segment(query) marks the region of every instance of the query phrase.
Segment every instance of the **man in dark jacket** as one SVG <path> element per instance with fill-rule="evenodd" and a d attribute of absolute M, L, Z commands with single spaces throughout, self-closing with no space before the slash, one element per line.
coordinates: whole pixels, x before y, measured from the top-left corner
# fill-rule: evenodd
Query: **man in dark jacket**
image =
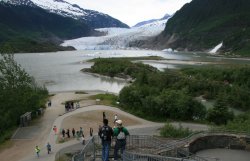
<path fill-rule="evenodd" d="M 113 135 L 113 131 L 111 127 L 109 126 L 108 125 L 108 121 L 105 117 L 105 119 L 103 119 L 103 123 L 104 125 L 100 128 L 98 133 L 100 137 L 102 140 L 102 160 L 104 161 L 108 161 L 109 159 L 109 152 L 111 144 L 111 138 Z"/>

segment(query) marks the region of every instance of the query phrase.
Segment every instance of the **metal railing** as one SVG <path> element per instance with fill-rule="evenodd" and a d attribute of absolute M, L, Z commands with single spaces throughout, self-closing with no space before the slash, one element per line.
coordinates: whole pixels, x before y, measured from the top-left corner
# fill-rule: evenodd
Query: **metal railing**
<path fill-rule="evenodd" d="M 130 159 L 133 160 L 139 160 L 148 159 L 154 161 L 177 161 L 181 160 L 180 158 L 168 157 L 167 156 L 153 155 L 153 153 L 157 147 L 162 146 L 165 144 L 168 144 L 169 140 L 162 140 L 157 137 L 153 136 L 141 135 L 131 135 L 127 137 L 127 139 L 126 150 L 123 155 L 124 156 L 123 161 L 126 157 L 127 161 Z M 101 140 L 99 136 L 95 136 L 89 139 L 86 144 L 80 152 L 76 154 L 72 157 L 72 161 L 74 161 L 95 160 L 96 158 L 101 156 L 101 148 L 102 148 L 101 144 Z M 111 145 L 111 149 L 114 149 L 114 140 L 113 140 Z M 185 159 L 187 161 L 191 159 Z M 131 159 L 131 157 L 133 158 L 135 159 Z"/>
<path fill-rule="evenodd" d="M 95 160 L 96 154 L 95 155 L 96 151 L 95 146 L 94 137 L 92 137 L 88 140 L 87 140 L 85 145 L 82 150 L 78 153 L 74 155 L 73 154 L 72 161 L 83 161 L 86 160 L 84 159 L 88 157 L 89 158 L 93 158 L 93 160 Z"/>
<path fill-rule="evenodd" d="M 128 161 L 138 160 L 139 161 L 177 161 L 181 160 L 186 161 L 203 161 L 212 160 L 217 161 L 220 159 L 216 158 L 200 157 L 189 152 L 184 146 L 188 144 L 198 138 L 206 136 L 217 135 L 223 135 L 223 134 L 227 135 L 250 136 L 246 133 L 237 133 L 225 131 L 206 131 L 204 132 L 198 132 L 191 135 L 185 138 L 179 140 L 173 141 L 158 138 L 154 136 L 140 135 L 131 135 L 127 137 L 127 141 L 126 150 L 123 155 L 123 160 Z M 101 140 L 99 136 L 95 136 L 88 140 L 83 149 L 78 153 L 73 156 L 72 161 L 76 161 L 95 160 L 96 158 L 101 156 Z M 111 145 L 111 149 L 114 149 L 114 139 Z"/>

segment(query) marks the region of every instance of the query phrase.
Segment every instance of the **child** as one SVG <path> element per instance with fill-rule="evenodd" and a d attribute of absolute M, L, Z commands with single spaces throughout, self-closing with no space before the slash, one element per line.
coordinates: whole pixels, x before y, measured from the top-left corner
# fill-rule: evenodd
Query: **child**
<path fill-rule="evenodd" d="M 48 141 L 47 146 L 48 155 L 51 151 L 51 146 Z"/>
<path fill-rule="evenodd" d="M 39 157 L 40 149 L 37 145 L 35 148 L 35 152 L 36 152 L 38 159 Z"/>

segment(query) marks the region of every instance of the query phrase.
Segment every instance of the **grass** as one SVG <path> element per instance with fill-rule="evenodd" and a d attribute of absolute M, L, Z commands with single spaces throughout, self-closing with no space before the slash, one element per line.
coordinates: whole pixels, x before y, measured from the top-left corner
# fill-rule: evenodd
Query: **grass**
<path fill-rule="evenodd" d="M 117 101 L 118 97 L 116 95 L 110 94 L 99 94 L 91 96 L 90 95 L 90 99 L 96 100 L 97 99 L 101 100 L 97 103 L 100 104 L 109 106 L 113 106 L 117 107 Z"/>
<path fill-rule="evenodd" d="M 166 123 L 164 127 L 160 130 L 160 135 L 164 137 L 175 138 L 183 138 L 188 136 L 193 133 L 192 132 L 190 129 L 186 128 L 183 128 L 180 124 L 178 128 L 175 127 L 169 123 Z"/>

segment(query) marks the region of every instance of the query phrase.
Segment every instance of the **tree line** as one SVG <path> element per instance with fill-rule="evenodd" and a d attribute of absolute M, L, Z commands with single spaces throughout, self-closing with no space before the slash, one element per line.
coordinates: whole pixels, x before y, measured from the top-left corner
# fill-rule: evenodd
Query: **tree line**
<path fill-rule="evenodd" d="M 14 54 L 8 54 L 2 53 L 0 57 L 0 91 L 1 89 L 0 96 L 0 137 L 0 142 L 3 142 L 4 140 L 9 138 L 11 134 L 10 131 L 19 124 L 20 116 L 26 112 L 33 112 L 42 107 L 44 107 L 46 100 L 48 96 L 48 91 L 44 87 L 40 87 L 35 81 L 33 77 L 32 77 L 23 69 L 21 67 L 14 59 Z"/>

